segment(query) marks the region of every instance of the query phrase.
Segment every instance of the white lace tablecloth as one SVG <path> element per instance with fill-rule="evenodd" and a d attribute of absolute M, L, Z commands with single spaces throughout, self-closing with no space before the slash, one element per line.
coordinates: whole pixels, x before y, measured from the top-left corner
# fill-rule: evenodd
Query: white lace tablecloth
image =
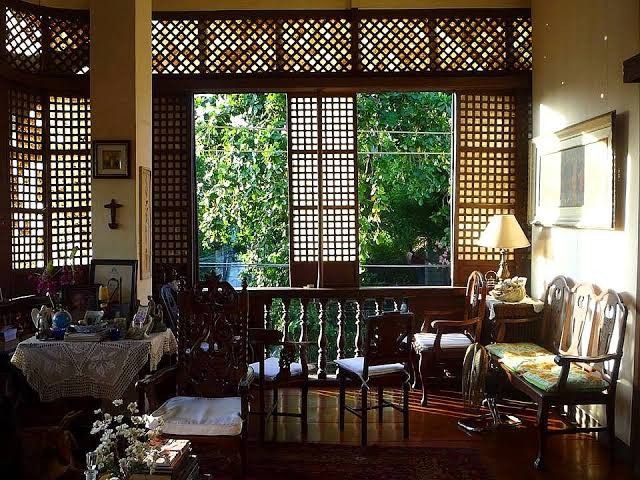
<path fill-rule="evenodd" d="M 33 337 L 19 343 L 11 360 L 13 364 L 21 370 L 29 384 L 39 394 L 41 401 L 51 401 L 59 398 L 88 396 L 113 400 L 121 397 L 148 362 L 151 371 L 156 369 L 163 355 L 175 353 L 177 349 L 176 339 L 170 329 L 164 332 L 151 334 L 143 340 L 128 340 L 93 342 L 41 341 Z"/>
<path fill-rule="evenodd" d="M 489 295 L 488 294 L 486 303 L 489 310 L 489 319 L 492 320 L 495 318 L 495 311 L 494 306 L 497 304 L 528 304 L 532 305 L 535 312 L 538 313 L 543 310 L 544 304 L 542 301 L 527 296 L 519 302 L 505 302 L 498 300 Z"/>

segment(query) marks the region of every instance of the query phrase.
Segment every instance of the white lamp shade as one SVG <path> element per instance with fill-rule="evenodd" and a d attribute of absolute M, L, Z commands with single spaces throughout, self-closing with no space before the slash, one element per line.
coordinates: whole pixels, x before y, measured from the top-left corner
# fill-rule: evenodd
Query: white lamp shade
<path fill-rule="evenodd" d="M 503 249 L 514 249 L 528 247 L 530 243 L 519 224 L 514 215 L 494 215 L 491 219 L 487 226 L 478 239 L 477 244 L 480 246 Z"/>

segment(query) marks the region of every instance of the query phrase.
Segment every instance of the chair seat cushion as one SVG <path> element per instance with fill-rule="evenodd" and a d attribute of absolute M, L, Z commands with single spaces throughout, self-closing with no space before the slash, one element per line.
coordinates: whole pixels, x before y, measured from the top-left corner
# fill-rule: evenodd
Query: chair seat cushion
<path fill-rule="evenodd" d="M 494 356 L 501 359 L 506 356 L 525 357 L 532 357 L 553 355 L 551 352 L 540 346 L 534 343 L 520 342 L 522 343 L 496 343 L 488 345 L 486 348 L 489 353 Z"/>
<path fill-rule="evenodd" d="M 440 346 L 442 350 L 453 349 L 459 349 L 464 351 L 472 342 L 467 336 L 461 333 L 451 333 L 447 334 L 442 334 Z M 417 353 L 433 350 L 436 337 L 436 334 L 432 333 L 418 333 L 414 335 L 414 348 Z"/>
<path fill-rule="evenodd" d="M 265 372 L 264 376 L 266 381 L 271 381 L 275 380 L 280 371 L 279 359 L 275 357 L 270 357 L 264 360 Z M 290 372 L 291 376 L 297 376 L 302 375 L 303 371 L 301 363 L 293 362 L 290 365 Z M 249 365 L 255 373 L 256 378 L 258 378 L 260 374 L 260 362 L 255 362 Z"/>
<path fill-rule="evenodd" d="M 335 360 L 335 364 L 340 368 L 356 374 L 361 378 L 363 382 L 367 380 L 363 377 L 364 363 L 364 357 L 354 357 L 350 358 Z M 394 364 L 374 365 L 369 367 L 367 376 L 372 377 L 395 373 L 405 372 L 405 366 L 401 363 L 392 363 Z"/>
<path fill-rule="evenodd" d="M 159 428 L 163 434 L 177 435 L 226 436 L 235 436 L 240 434 L 242 430 L 241 405 L 240 397 L 213 398 L 185 397 L 177 396 L 168 400 L 151 415 L 151 419 L 147 423 L 147 427 L 151 429 Z"/>

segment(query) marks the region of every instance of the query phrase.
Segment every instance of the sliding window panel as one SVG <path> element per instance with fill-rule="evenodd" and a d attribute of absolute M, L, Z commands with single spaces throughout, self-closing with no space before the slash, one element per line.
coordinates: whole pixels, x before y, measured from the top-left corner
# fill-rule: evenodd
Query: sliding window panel
<path fill-rule="evenodd" d="M 528 92 L 487 93 L 473 92 L 458 94 L 456 104 L 457 139 L 454 172 L 455 202 L 453 215 L 454 285 L 464 285 L 469 274 L 475 269 L 483 273 L 497 269 L 500 258 L 498 250 L 477 246 L 477 240 L 492 216 L 499 214 L 514 214 L 527 233 L 526 217 L 528 174 L 527 143 L 529 138 L 530 122 Z M 527 248 L 508 253 L 508 260 L 514 265 L 512 271 L 516 274 L 526 276 L 530 270 L 528 264 L 529 252 Z"/>
<path fill-rule="evenodd" d="M 153 156 L 152 163 L 153 203 L 152 207 L 153 223 L 153 283 L 155 292 L 174 270 L 189 282 L 193 281 L 195 257 L 194 250 L 195 229 L 193 188 L 194 188 L 192 151 L 193 133 L 193 98 L 190 94 L 179 96 L 156 96 L 153 100 Z"/>
<path fill-rule="evenodd" d="M 302 286 L 310 284 L 323 287 L 353 286 L 358 284 L 357 156 L 355 96 L 290 95 L 288 99 L 289 163 L 290 257 L 290 275 L 291 286 Z"/>

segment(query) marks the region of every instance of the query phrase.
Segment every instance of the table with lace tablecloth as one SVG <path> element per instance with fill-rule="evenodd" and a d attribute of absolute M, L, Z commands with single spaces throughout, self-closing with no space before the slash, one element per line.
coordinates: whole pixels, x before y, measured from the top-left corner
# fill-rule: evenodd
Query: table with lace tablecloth
<path fill-rule="evenodd" d="M 163 356 L 177 352 L 177 341 L 170 329 L 164 332 L 151 334 L 142 340 L 132 340 L 126 339 L 117 341 L 83 342 L 40 340 L 32 337 L 18 344 L 11 361 L 22 372 L 30 386 L 38 393 L 42 401 L 50 401 L 67 397 L 90 397 L 108 399 L 121 398 L 128 387 L 138 378 L 141 371 L 148 365 L 151 371 L 156 370 Z"/>
<path fill-rule="evenodd" d="M 536 341 L 539 333 L 540 323 L 544 306 L 544 302 L 527 296 L 518 302 L 504 302 L 487 295 L 486 313 L 482 336 L 482 342 L 486 344 L 493 341 L 502 342 L 529 342 Z M 507 332 L 507 322 L 510 326 Z"/>

